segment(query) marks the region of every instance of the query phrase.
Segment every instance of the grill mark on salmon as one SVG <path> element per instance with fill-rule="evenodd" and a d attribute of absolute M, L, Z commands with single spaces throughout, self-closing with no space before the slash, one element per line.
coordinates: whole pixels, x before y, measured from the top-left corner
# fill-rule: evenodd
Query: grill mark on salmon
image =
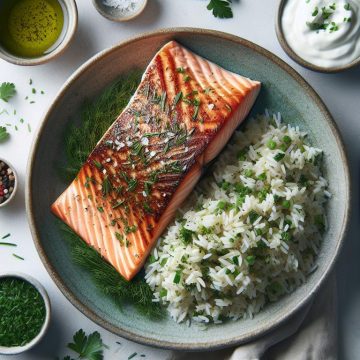
<path fill-rule="evenodd" d="M 127 106 L 99 142 L 81 169 L 77 177 L 52 205 L 52 212 L 68 225 L 90 246 L 94 247 L 126 280 L 131 280 L 141 268 L 156 241 L 173 217 L 176 210 L 191 191 L 201 176 L 202 168 L 220 152 L 237 126 L 241 123 L 251 109 L 260 89 L 260 83 L 227 71 L 193 53 L 172 40 L 158 52 L 145 71 L 141 83 Z M 181 91 L 182 97 L 174 101 Z"/>

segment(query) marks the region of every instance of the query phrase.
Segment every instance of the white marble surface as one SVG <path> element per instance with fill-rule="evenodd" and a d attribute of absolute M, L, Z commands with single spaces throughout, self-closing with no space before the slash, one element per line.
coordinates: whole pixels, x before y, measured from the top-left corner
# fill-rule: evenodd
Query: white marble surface
<path fill-rule="evenodd" d="M 360 287 L 359 283 L 360 265 L 358 258 L 360 252 L 359 225 L 359 194 L 358 187 L 360 158 L 360 67 L 344 73 L 331 75 L 314 73 L 298 66 L 285 55 L 277 41 L 274 28 L 274 23 L 277 7 L 277 0 L 234 0 L 234 18 L 230 20 L 215 19 L 205 8 L 207 0 L 150 0 L 147 9 L 140 17 L 129 23 L 112 23 L 100 16 L 92 6 L 90 0 L 78 0 L 79 14 L 79 28 L 71 47 L 58 59 L 48 64 L 30 68 L 12 65 L 0 60 L 0 82 L 7 81 L 17 83 L 18 94 L 10 104 L 0 103 L 0 108 L 7 108 L 10 115 L 0 114 L 0 125 L 7 123 L 18 124 L 19 130 L 11 129 L 11 140 L 0 146 L 0 156 L 11 161 L 16 168 L 20 178 L 20 189 L 13 204 L 0 210 L 0 237 L 11 232 L 10 240 L 19 244 L 14 252 L 24 257 L 26 261 L 20 261 L 12 256 L 13 248 L 0 247 L 0 271 L 7 270 L 22 271 L 33 275 L 43 283 L 49 292 L 53 308 L 50 331 L 42 343 L 26 354 L 11 357 L 12 360 L 33 360 L 52 359 L 56 356 L 63 356 L 66 352 L 66 345 L 71 339 L 73 333 L 81 327 L 87 332 L 100 331 L 105 343 L 111 347 L 106 353 L 105 359 L 126 360 L 135 350 L 139 355 L 133 359 L 140 359 L 139 354 L 146 354 L 146 359 L 163 360 L 171 357 L 170 352 L 157 350 L 135 344 L 115 336 L 100 328 L 84 316 L 69 303 L 54 284 L 44 268 L 37 254 L 27 225 L 24 201 L 24 185 L 26 177 L 26 164 L 32 139 L 44 112 L 68 76 L 95 53 L 134 35 L 164 27 L 187 26 L 215 29 L 242 36 L 274 52 L 299 71 L 319 93 L 331 111 L 343 135 L 350 159 L 353 189 L 352 221 L 337 268 L 339 307 L 339 359 L 360 359 Z M 45 95 L 31 95 L 31 87 L 27 84 L 32 77 L 36 89 L 45 91 Z M 37 103 L 31 104 L 23 99 L 28 95 Z M 28 132 L 27 123 L 31 124 L 32 132 Z M 21 117 L 26 121 L 23 125 L 18 122 Z M 13 115 L 13 108 L 17 109 L 17 114 Z"/>

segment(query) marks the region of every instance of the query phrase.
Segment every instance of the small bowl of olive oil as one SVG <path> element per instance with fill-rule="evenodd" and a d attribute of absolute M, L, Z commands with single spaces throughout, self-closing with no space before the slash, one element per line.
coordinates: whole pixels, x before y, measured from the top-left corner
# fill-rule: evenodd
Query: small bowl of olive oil
<path fill-rule="evenodd" d="M 35 65 L 47 62 L 59 55 L 67 48 L 73 37 L 76 31 L 77 25 L 77 9 L 75 0 L 2 0 L 0 3 L 0 58 L 12 63 L 20 65 Z"/>

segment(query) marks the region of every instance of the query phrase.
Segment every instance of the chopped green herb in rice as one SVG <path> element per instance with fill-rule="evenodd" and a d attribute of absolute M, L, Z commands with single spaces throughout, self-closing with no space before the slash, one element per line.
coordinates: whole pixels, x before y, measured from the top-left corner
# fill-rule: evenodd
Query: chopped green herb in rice
<path fill-rule="evenodd" d="M 322 176 L 320 164 L 322 151 L 309 145 L 306 140 L 306 134 L 296 128 L 280 123 L 280 115 L 272 116 L 264 115 L 250 121 L 249 126 L 244 132 L 236 132 L 226 149 L 215 164 L 211 175 L 203 179 L 187 202 L 180 210 L 179 218 L 169 226 L 154 249 L 146 266 L 146 281 L 154 292 L 154 301 L 165 305 L 173 319 L 178 322 L 189 320 L 202 323 L 220 323 L 226 318 L 234 319 L 251 317 L 262 309 L 268 301 L 275 301 L 284 294 L 292 291 L 305 281 L 307 274 L 312 271 L 317 253 L 321 244 L 322 233 L 326 230 L 326 218 L 323 206 L 330 195 L 327 189 L 327 182 Z"/>

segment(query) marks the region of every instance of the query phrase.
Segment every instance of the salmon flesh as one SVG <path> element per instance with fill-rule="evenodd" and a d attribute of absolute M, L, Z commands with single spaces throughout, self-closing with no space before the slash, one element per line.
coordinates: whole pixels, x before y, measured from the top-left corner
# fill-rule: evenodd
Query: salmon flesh
<path fill-rule="evenodd" d="M 127 280 L 131 280 L 142 267 L 150 251 L 165 228 L 173 218 L 177 209 L 192 190 L 200 177 L 204 166 L 217 156 L 238 126 L 248 114 L 260 90 L 260 83 L 223 69 L 188 50 L 174 41 L 170 41 L 157 53 L 147 68 L 138 88 L 127 106 L 108 130 L 92 152 L 76 178 L 52 205 L 52 212 L 68 225 L 89 245 L 93 247 Z"/>

